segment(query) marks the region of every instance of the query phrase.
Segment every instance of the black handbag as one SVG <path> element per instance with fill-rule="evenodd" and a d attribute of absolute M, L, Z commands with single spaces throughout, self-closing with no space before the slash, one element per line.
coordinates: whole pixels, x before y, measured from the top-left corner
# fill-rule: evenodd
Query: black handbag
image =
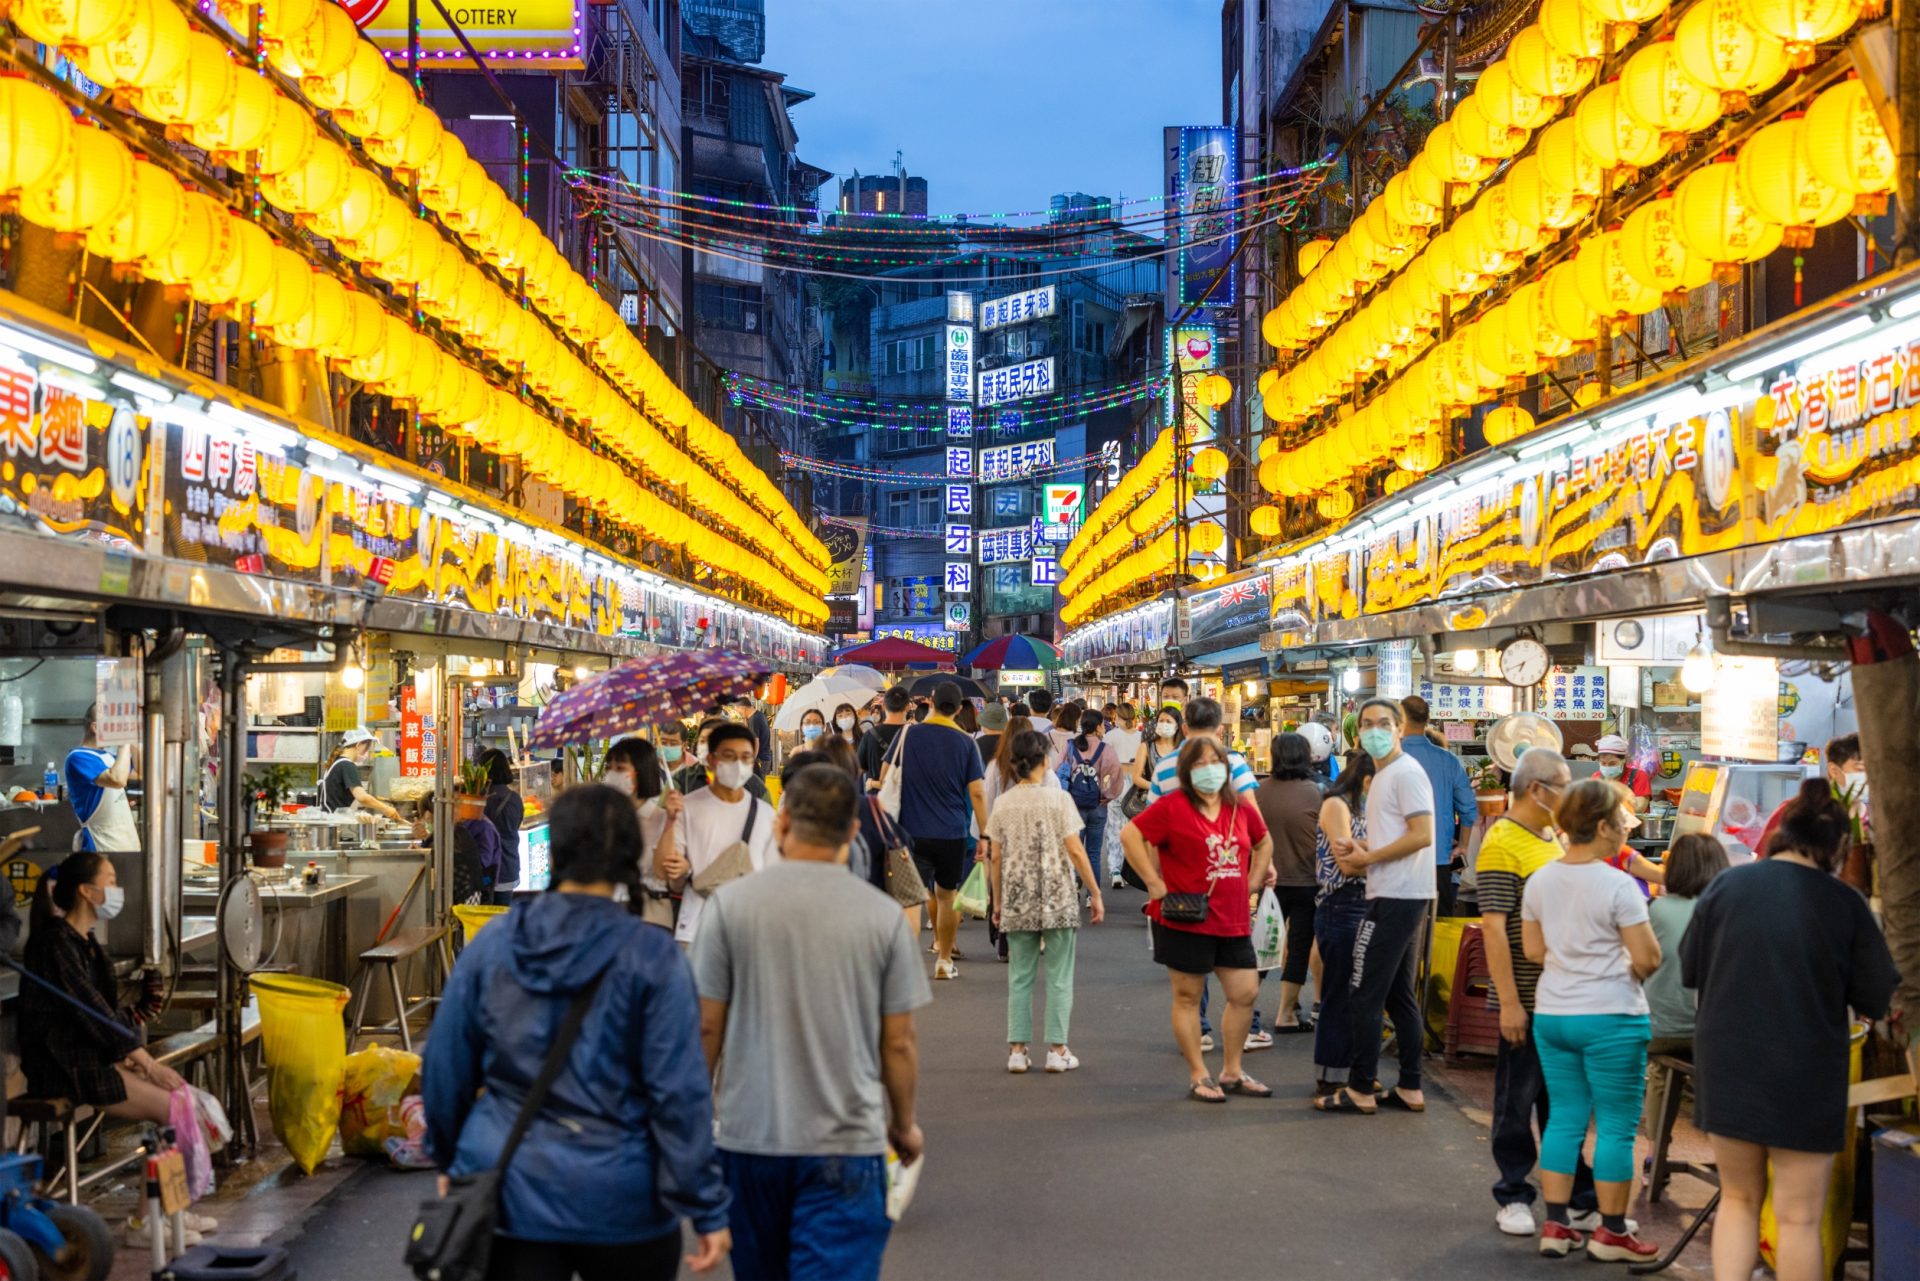
<path fill-rule="evenodd" d="M 485 1281 L 498 1220 L 500 1187 L 506 1168 L 566 1062 L 567 1056 L 577 1039 L 603 974 L 578 991 L 516 1118 L 496 1164 L 492 1168 L 453 1178 L 447 1195 L 420 1203 L 403 1260 L 420 1281 Z"/>
<path fill-rule="evenodd" d="M 1164 922 L 1183 924 L 1197 924 L 1206 921 L 1209 911 L 1209 896 L 1203 893 L 1168 893 L 1160 901 L 1160 916 Z"/>

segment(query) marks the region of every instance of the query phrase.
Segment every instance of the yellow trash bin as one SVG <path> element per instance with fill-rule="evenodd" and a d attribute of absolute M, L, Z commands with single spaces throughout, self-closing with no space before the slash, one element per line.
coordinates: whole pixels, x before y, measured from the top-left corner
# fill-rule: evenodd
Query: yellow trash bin
<path fill-rule="evenodd" d="M 1832 1275 L 1848 1242 L 1852 1223 L 1856 1177 L 1855 1142 L 1859 1116 L 1857 1108 L 1849 1108 L 1846 1115 L 1846 1146 L 1834 1156 L 1821 1229 L 1827 1273 Z M 1769 1187 L 1762 1206 L 1760 1246 L 1762 1259 L 1770 1268 L 1776 1265 L 1774 1250 L 1778 1232 L 1769 1170 Z M 1858 1084 L 1863 1078 L 1865 1041 L 1870 1025 L 1856 1021 L 1851 1028 L 1849 1067 L 1849 1084 Z"/>
<path fill-rule="evenodd" d="M 481 929 L 494 920 L 507 913 L 509 909 L 503 906 L 457 904 L 451 910 L 462 926 L 464 944 L 471 944 Z"/>
<path fill-rule="evenodd" d="M 269 1072 L 270 1115 L 275 1132 L 304 1171 L 310 1174 L 324 1157 L 338 1128 L 345 1074 L 346 1040 L 342 1014 L 349 997 L 348 988 L 321 980 L 287 974 L 261 974 L 249 981 L 259 1003 L 263 1052 Z"/>

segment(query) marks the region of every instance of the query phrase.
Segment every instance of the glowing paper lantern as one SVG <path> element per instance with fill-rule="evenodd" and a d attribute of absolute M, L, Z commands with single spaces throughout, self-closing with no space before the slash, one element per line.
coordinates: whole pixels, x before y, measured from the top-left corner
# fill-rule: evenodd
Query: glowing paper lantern
<path fill-rule="evenodd" d="M 21 211 L 27 219 L 61 233 L 83 232 L 113 219 L 133 196 L 133 158 L 124 145 L 103 130 L 83 123 L 72 128 L 72 146 L 61 163 L 38 181 L 22 188 Z"/>
<path fill-rule="evenodd" d="M 64 48 L 78 49 L 110 43 L 124 35 L 137 16 L 132 0 L 13 0 L 9 16 L 20 29 L 40 42 Z"/>
<path fill-rule="evenodd" d="M 1783 78 L 1789 69 L 1785 43 L 1762 33 L 1747 22 L 1742 0 L 1697 0 L 1681 19 L 1675 30 L 1675 55 L 1688 76 L 1720 91 L 1723 112 L 1747 111 L 1751 95 L 1766 90 Z"/>
<path fill-rule="evenodd" d="M 1581 62 L 1595 65 L 1607 54 L 1608 20 L 1589 10 L 1581 0 L 1542 0 L 1536 20 L 1548 42 L 1560 52 Z"/>
<path fill-rule="evenodd" d="M 1503 444 L 1533 430 L 1536 424 L 1532 414 L 1523 408 L 1512 405 L 1502 405 L 1490 411 L 1483 422 L 1483 432 L 1489 445 Z"/>
<path fill-rule="evenodd" d="M 264 177 L 262 187 L 269 200 L 281 208 L 297 214 L 312 214 L 333 204 L 345 190 L 352 163 L 344 150 L 329 138 L 319 138 L 305 161 L 283 173 Z"/>
<path fill-rule="evenodd" d="M 1671 148 L 1717 121 L 1722 113 L 1719 90 L 1692 77 L 1682 66 L 1673 39 L 1664 39 L 1646 46 L 1629 59 L 1620 77 L 1620 101 L 1627 114 L 1644 125 L 1659 132 L 1664 145 Z"/>
<path fill-rule="evenodd" d="M 1509 126 L 1492 120 L 1480 104 L 1480 96 L 1477 92 L 1457 107 L 1449 119 L 1457 146 L 1470 154 L 1503 159 L 1514 155 L 1523 147 L 1529 136 L 1529 130 Z"/>
<path fill-rule="evenodd" d="M 1539 25 L 1522 28 L 1510 43 L 1505 61 L 1514 80 L 1522 89 L 1552 102 L 1554 111 L 1558 111 L 1564 99 L 1572 95 L 1592 77 L 1592 67 L 1550 45 Z"/>
<path fill-rule="evenodd" d="M 1572 348 L 1587 349 L 1596 341 L 1599 316 L 1581 291 L 1576 272 L 1577 262 L 1563 262 L 1548 272 L 1542 284 L 1542 308 L 1546 321 Z"/>
<path fill-rule="evenodd" d="M 10 191 L 40 182 L 67 161 L 73 149 L 73 120 L 65 106 L 54 94 L 18 75 L 0 74 L 0 191 Z"/>
<path fill-rule="evenodd" d="M 1659 130 L 1644 124 L 1625 109 L 1619 81 L 1597 86 L 1581 100 L 1574 117 L 1579 143 L 1602 169 L 1628 170 L 1651 164 L 1668 150 Z"/>
<path fill-rule="evenodd" d="M 1540 136 L 1535 152 L 1542 189 L 1555 193 L 1570 204 L 1577 217 L 1582 217 L 1591 210 L 1600 190 L 1602 179 L 1601 164 L 1582 146 L 1575 120 L 1563 119 L 1549 126 Z"/>
<path fill-rule="evenodd" d="M 1520 87 L 1503 60 L 1490 65 L 1482 74 L 1476 86 L 1471 100 L 1480 103 L 1480 109 L 1492 123 L 1526 131 L 1538 129 L 1552 119 L 1554 111 L 1541 96 Z M 1577 0 L 1572 1 L 1577 12 Z"/>
<path fill-rule="evenodd" d="M 138 262 L 162 251 L 171 241 L 181 225 L 185 196 L 183 188 L 170 174 L 145 160 L 133 161 L 130 197 L 114 216 L 98 223 L 88 235 L 88 251 L 118 263 Z"/>
<path fill-rule="evenodd" d="M 1658 307 L 1661 300 L 1660 290 L 1642 284 L 1627 270 L 1624 260 L 1621 233 L 1610 231 L 1584 241 L 1574 263 L 1577 286 L 1583 299 L 1601 317 L 1613 320 L 1642 315 Z"/>
<path fill-rule="evenodd" d="M 1278 508 L 1270 504 L 1263 504 L 1252 509 L 1249 515 L 1249 527 L 1256 536 L 1270 538 L 1278 535 L 1281 527 L 1281 515 Z"/>
<path fill-rule="evenodd" d="M 1868 214 L 1885 203 L 1872 198 L 1891 189 L 1896 179 L 1896 161 L 1886 133 L 1862 82 L 1850 79 L 1821 93 L 1806 111 L 1804 140 L 1805 156 L 1815 175 L 1828 185 L 1856 196 L 1855 213 Z"/>
<path fill-rule="evenodd" d="M 301 106 L 289 99 L 276 96 L 271 111 L 269 127 L 255 155 L 255 163 L 262 175 L 277 175 L 288 171 L 304 162 L 315 148 L 318 140 L 318 132 L 313 120 Z"/>
<path fill-rule="evenodd" d="M 1666 301 L 1677 302 L 1683 299 L 1686 290 L 1702 286 L 1711 278 L 1712 264 L 1688 251 L 1679 238 L 1677 209 L 1673 198 L 1652 200 L 1630 214 L 1620 234 L 1622 262 L 1627 272 L 1645 288 L 1661 291 Z"/>
<path fill-rule="evenodd" d="M 275 245 L 270 256 L 270 283 L 268 289 L 255 303 L 254 317 L 257 323 L 272 328 L 293 322 L 310 309 L 313 296 L 314 270 L 301 256 L 282 246 Z"/>
<path fill-rule="evenodd" d="M 112 41 L 88 46 L 82 58 L 88 76 L 104 86 L 139 88 L 169 79 L 183 67 L 187 56 L 189 25 L 179 8 L 169 0 L 132 0 L 133 20 L 124 34 Z"/>
<path fill-rule="evenodd" d="M 1841 35 L 1858 20 L 1861 10 L 1859 0 L 1743 0 L 1745 18 L 1754 28 L 1783 42 L 1791 67 L 1802 67 L 1812 63 L 1814 47 Z"/>
<path fill-rule="evenodd" d="M 1201 378 L 1196 389 L 1196 395 L 1203 404 L 1216 409 L 1232 399 L 1232 385 L 1226 377 L 1218 374 L 1208 374 Z"/>
<path fill-rule="evenodd" d="M 1298 271 L 1303 278 L 1312 273 L 1334 246 L 1333 240 L 1324 237 L 1320 237 L 1307 242 L 1300 247 L 1297 256 Z"/>
<path fill-rule="evenodd" d="M 1804 120 L 1790 117 L 1764 127 L 1743 146 L 1734 169 L 1741 196 L 1759 217 L 1784 226 L 1783 242 L 1790 247 L 1804 247 L 1812 243 L 1814 229 L 1840 220 L 1853 210 L 1853 194 L 1828 185 L 1817 176 L 1810 161 Z"/>
<path fill-rule="evenodd" d="M 210 118 L 190 127 L 189 133 L 196 144 L 210 151 L 232 154 L 254 150 L 264 138 L 274 119 L 273 103 L 278 94 L 264 76 L 236 69 L 233 95 L 227 107 Z"/>
<path fill-rule="evenodd" d="M 206 123 L 229 108 L 237 91 L 237 70 L 222 44 L 212 36 L 195 30 L 188 35 L 186 57 L 179 70 L 170 77 L 145 87 L 138 92 L 138 104 L 143 113 L 162 123 L 179 126 L 191 126 Z"/>

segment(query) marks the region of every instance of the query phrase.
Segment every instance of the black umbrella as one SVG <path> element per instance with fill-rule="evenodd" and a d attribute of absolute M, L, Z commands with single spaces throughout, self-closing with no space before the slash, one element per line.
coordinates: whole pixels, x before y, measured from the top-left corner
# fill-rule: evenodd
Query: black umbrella
<path fill-rule="evenodd" d="M 988 697 L 979 684 L 971 679 L 955 675 L 935 673 L 920 677 L 909 688 L 909 693 L 916 697 L 932 697 L 935 689 L 941 685 L 950 683 L 958 686 L 963 697 L 982 698 Z"/>

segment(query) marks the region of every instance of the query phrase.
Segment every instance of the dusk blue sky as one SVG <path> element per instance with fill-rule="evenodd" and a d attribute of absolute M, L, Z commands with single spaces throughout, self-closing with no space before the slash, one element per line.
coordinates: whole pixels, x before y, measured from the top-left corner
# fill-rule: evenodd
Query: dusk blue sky
<path fill-rule="evenodd" d="M 898 149 L 910 174 L 928 178 L 932 213 L 1044 210 L 1051 194 L 1075 190 L 1117 198 L 1156 195 L 1163 184 L 1158 150 L 1162 125 L 1217 123 L 1220 116 L 1219 1 L 1213 0 L 768 0 L 765 66 L 819 96 L 793 109 L 803 159 L 837 174 L 889 172 Z M 838 192 L 821 189 L 823 207 Z"/>

